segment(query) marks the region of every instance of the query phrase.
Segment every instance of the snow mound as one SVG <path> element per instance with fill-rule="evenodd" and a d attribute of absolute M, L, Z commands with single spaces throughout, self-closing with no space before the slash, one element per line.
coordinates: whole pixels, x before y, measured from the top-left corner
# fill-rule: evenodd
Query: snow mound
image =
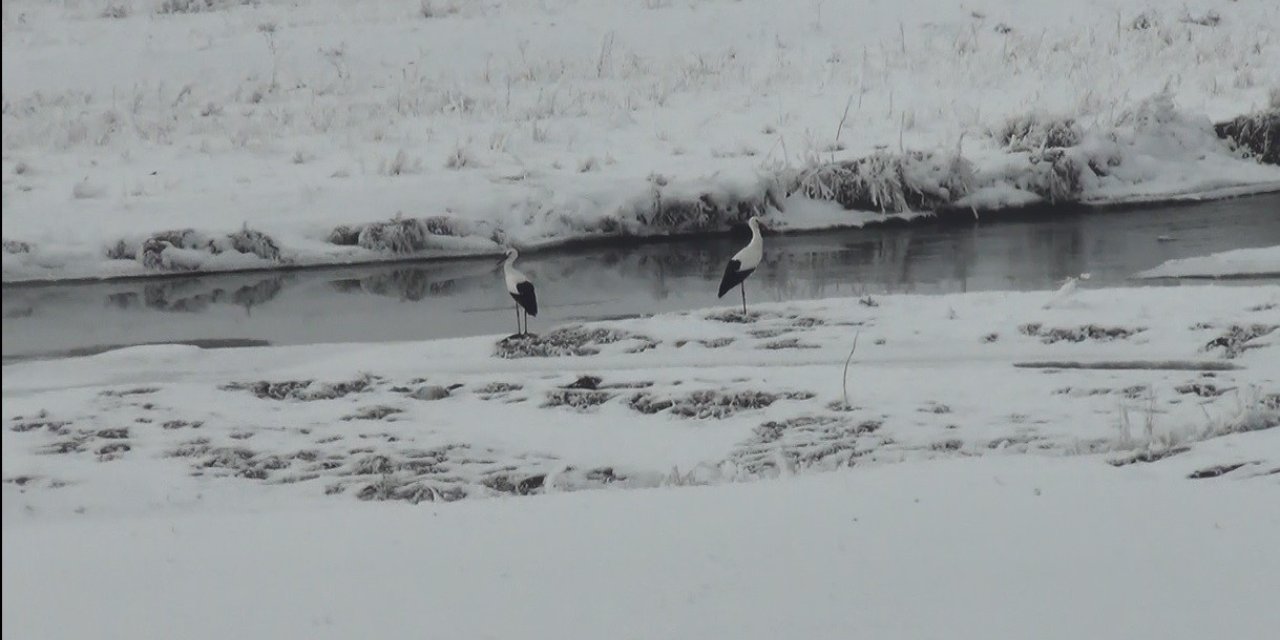
<path fill-rule="evenodd" d="M 1156 267 L 1136 274 L 1137 278 L 1209 278 L 1263 276 L 1280 276 L 1280 245 L 1267 247 L 1239 249 L 1202 256 L 1170 260 Z"/>
<path fill-rule="evenodd" d="M 332 244 L 342 246 L 358 246 L 371 251 L 395 254 L 409 254 L 418 253 L 431 249 L 460 249 L 477 246 L 490 249 L 501 243 L 501 236 L 493 231 L 490 225 L 460 219 L 448 216 L 432 216 L 424 218 L 410 218 L 396 217 L 389 221 L 352 225 L 339 225 L 330 232 L 327 240 Z M 459 242 L 459 238 L 475 239 L 488 237 L 489 242 Z"/>
<path fill-rule="evenodd" d="M 113 260 L 135 260 L 148 270 L 165 271 L 217 270 L 217 264 L 225 267 L 249 267 L 268 266 L 283 262 L 280 249 L 275 240 L 264 233 L 245 227 L 236 232 L 218 237 L 210 237 L 194 228 L 158 232 L 137 242 L 122 238 L 106 250 L 106 258 Z"/>

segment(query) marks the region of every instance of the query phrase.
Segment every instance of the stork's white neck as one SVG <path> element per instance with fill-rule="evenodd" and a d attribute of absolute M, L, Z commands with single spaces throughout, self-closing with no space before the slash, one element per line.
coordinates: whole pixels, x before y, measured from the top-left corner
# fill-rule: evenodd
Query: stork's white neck
<path fill-rule="evenodd" d="M 758 222 L 754 217 L 748 220 L 748 225 L 751 231 L 751 238 L 747 247 L 758 248 L 762 246 L 762 238 Z"/>
<path fill-rule="evenodd" d="M 751 230 L 752 236 L 750 241 L 746 247 L 733 256 L 733 260 L 738 261 L 739 265 L 742 270 L 750 270 L 755 269 L 762 259 L 763 253 L 763 244 L 761 235 L 757 220 L 753 218 L 748 220 L 748 225 Z"/>

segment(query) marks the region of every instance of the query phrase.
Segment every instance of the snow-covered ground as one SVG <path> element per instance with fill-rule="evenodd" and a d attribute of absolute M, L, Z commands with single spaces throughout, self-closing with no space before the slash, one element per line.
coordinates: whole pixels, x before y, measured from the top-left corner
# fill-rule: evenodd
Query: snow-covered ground
<path fill-rule="evenodd" d="M 768 225 L 782 230 L 860 224 L 889 211 L 951 206 L 989 208 L 1048 200 L 1109 202 L 1280 188 L 1280 169 L 1243 159 L 1215 137 L 1210 122 L 1280 105 L 1280 6 L 1270 0 L 1199 0 L 1154 6 L 1146 0 L 910 2 L 632 1 L 601 3 L 568 0 L 453 2 L 162 0 L 6 0 L 3 5 L 3 278 L 7 281 L 370 260 L 496 250 L 501 242 L 532 246 L 586 237 L 719 230 L 750 212 L 767 212 Z"/>
<path fill-rule="evenodd" d="M 1276 480 L 1188 480 L 1164 467 L 1114 469 L 1095 459 L 1003 457 L 916 463 L 749 484 L 612 493 L 594 492 L 437 506 L 339 504 L 317 509 L 212 516 L 200 514 L 11 525 L 4 519 L 4 634 L 6 638 L 190 639 L 261 638 L 310 640 L 377 636 L 443 639 L 738 638 L 1015 640 L 1268 638 L 1280 627 L 1280 609 L 1274 606 L 1280 525 Z M 1233 443 L 1245 450 L 1264 435 Z"/>
<path fill-rule="evenodd" d="M 474 338 L 414 343 L 324 345 L 207 350 L 181 345 L 136 347 L 89 357 L 5 365 L 3 452 L 5 519 L 279 506 L 352 499 L 424 501 L 589 489 L 728 482 L 848 466 L 961 456 L 1108 454 L 1114 463 L 1175 451 L 1224 435 L 1276 425 L 1280 418 L 1280 361 L 1273 347 L 1280 321 L 1280 286 L 1198 287 L 883 297 L 761 305 L 744 319 L 740 311 L 703 311 L 545 329 L 537 339 Z M 1280 467 L 1280 458 L 1265 450 L 1231 453 L 1208 463 L 1247 463 L 1236 476 L 1264 474 Z M 1121 368 L 1077 368 L 1071 363 L 1118 362 Z M 844 366 L 856 336 L 858 343 L 846 376 Z"/>
<path fill-rule="evenodd" d="M 1280 245 L 1276 246 L 1234 250 L 1203 256 L 1170 260 L 1152 269 L 1141 272 L 1136 276 L 1143 278 L 1184 277 L 1207 278 L 1265 276 L 1273 276 L 1280 275 Z"/>
<path fill-rule="evenodd" d="M 1264 637 L 1280 623 L 1274 606 L 1280 513 L 1273 507 L 1280 470 L 1280 286 L 1183 287 L 880 297 L 759 305 L 747 317 L 731 308 L 550 328 L 535 339 L 474 338 L 418 343 L 201 350 L 193 347 L 136 347 L 83 358 L 6 365 L 3 369 L 4 627 L 5 637 L 314 638 L 383 634 L 423 637 L 777 637 L 1132 638 Z"/>

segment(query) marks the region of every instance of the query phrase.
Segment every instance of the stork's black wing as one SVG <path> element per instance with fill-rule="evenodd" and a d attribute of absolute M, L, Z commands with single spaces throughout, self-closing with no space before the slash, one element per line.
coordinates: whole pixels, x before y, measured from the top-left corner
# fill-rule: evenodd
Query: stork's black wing
<path fill-rule="evenodd" d="M 719 288 L 718 297 L 722 297 L 729 291 L 744 281 L 755 269 L 744 270 L 746 271 L 739 270 L 741 265 L 738 260 L 730 260 L 727 265 L 721 282 Z"/>
<path fill-rule="evenodd" d="M 536 317 L 538 312 L 538 308 L 534 286 L 531 282 L 526 281 L 518 283 L 516 287 L 517 293 L 511 294 L 514 300 L 530 315 Z"/>

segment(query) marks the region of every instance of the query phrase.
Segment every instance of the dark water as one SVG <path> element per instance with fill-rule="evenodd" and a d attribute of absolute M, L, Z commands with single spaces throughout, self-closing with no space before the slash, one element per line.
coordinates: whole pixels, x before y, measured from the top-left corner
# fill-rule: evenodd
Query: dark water
<path fill-rule="evenodd" d="M 500 270 L 491 259 L 75 284 L 5 287 L 3 298 L 3 352 L 6 361 L 41 355 L 89 353 L 116 346 L 163 342 L 185 342 L 210 346 L 411 340 L 512 332 L 516 328 L 512 303 L 504 289 Z M 1090 272 L 1089 288 L 1124 282 L 1132 274 L 1170 259 L 1280 243 L 1280 194 L 1216 202 L 1169 207 L 1082 212 L 1040 221 L 975 222 L 971 225 L 939 224 L 766 237 L 766 260 L 748 282 L 748 301 L 775 301 L 893 292 L 931 293 L 988 290 L 1054 289 L 1067 277 Z M 717 302 L 715 291 L 726 260 L 741 246 L 743 238 L 685 239 L 630 247 L 600 247 L 569 249 L 523 256 L 519 265 L 536 283 L 542 314 L 530 320 L 532 332 L 571 319 L 604 318 L 739 303 L 736 292 Z"/>

